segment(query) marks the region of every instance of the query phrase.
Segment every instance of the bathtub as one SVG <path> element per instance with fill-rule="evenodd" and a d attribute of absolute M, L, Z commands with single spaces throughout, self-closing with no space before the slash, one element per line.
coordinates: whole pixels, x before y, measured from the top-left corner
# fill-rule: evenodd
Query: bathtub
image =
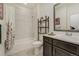
<path fill-rule="evenodd" d="M 33 47 L 32 43 L 34 42 L 33 38 L 27 38 L 23 39 L 15 40 L 15 42 L 14 46 L 11 50 L 6 53 L 6 55 L 15 55 L 15 56 L 19 54 L 21 55 L 24 55 L 25 52 L 30 51 L 32 52 L 33 51 Z M 21 54 L 20 53 L 21 51 Z"/>

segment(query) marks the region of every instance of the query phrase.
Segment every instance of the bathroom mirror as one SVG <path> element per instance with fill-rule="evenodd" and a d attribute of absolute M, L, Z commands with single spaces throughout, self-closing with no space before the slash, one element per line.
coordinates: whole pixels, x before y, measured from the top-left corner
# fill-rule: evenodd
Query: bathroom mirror
<path fill-rule="evenodd" d="M 54 5 L 54 30 L 57 31 L 69 31 L 78 32 L 79 30 L 79 3 L 58 3 Z"/>

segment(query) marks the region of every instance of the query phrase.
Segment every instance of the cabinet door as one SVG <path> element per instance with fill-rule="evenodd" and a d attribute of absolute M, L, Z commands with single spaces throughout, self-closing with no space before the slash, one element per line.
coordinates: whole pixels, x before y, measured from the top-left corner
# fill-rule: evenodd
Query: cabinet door
<path fill-rule="evenodd" d="M 68 51 L 73 54 L 77 54 L 77 45 L 67 42 L 59 40 L 55 39 L 57 40 L 53 40 L 53 45 L 61 48 L 61 49 L 65 49 L 64 50 Z"/>
<path fill-rule="evenodd" d="M 53 56 L 55 56 L 55 46 L 53 46 Z"/>
<path fill-rule="evenodd" d="M 53 55 L 52 51 L 53 53 L 53 49 L 52 45 L 46 42 L 44 42 L 43 49 L 43 55 L 46 56 L 52 56 Z"/>
<path fill-rule="evenodd" d="M 64 50 L 60 48 L 56 47 L 54 47 L 55 51 L 55 56 L 75 56 L 75 55 Z"/>

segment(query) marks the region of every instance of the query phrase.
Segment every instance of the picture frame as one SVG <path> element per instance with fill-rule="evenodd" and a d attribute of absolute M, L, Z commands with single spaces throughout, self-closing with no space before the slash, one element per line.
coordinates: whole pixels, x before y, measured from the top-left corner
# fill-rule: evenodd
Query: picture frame
<path fill-rule="evenodd" d="M 3 3 L 0 3 L 0 20 L 3 20 Z"/>
<path fill-rule="evenodd" d="M 60 25 L 60 18 L 59 17 L 55 19 L 55 25 Z"/>

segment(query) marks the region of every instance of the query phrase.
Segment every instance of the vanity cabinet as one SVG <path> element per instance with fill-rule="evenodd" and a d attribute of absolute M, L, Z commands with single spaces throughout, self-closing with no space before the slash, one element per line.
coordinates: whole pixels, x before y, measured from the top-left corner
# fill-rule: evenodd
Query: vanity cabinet
<path fill-rule="evenodd" d="M 53 54 L 52 53 L 52 49 L 53 49 L 52 45 L 46 42 L 44 44 L 44 55 L 47 56 L 52 56 Z"/>
<path fill-rule="evenodd" d="M 52 55 L 55 56 L 75 56 L 75 55 L 69 52 L 67 52 L 67 51 L 55 46 L 53 47 L 54 49 L 53 53 L 54 52 L 56 52 Z"/>
<path fill-rule="evenodd" d="M 43 45 L 43 55 L 46 56 L 52 56 L 53 55 L 52 51 L 53 53 L 53 48 L 51 39 L 46 37 L 43 38 L 48 40 L 44 40 Z"/>
<path fill-rule="evenodd" d="M 48 37 L 44 36 L 43 37 L 43 55 L 46 56 L 75 56 L 79 55 L 79 45 L 68 42 L 62 41 L 58 39 Z"/>

